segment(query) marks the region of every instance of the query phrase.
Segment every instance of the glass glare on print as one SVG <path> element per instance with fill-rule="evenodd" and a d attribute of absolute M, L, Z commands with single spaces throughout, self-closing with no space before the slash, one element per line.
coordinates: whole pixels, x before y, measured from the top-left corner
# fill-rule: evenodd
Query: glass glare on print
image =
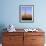
<path fill-rule="evenodd" d="M 21 22 L 31 22 L 33 19 L 33 6 L 31 5 L 21 5 L 20 8 L 20 12 L 21 18 Z"/>

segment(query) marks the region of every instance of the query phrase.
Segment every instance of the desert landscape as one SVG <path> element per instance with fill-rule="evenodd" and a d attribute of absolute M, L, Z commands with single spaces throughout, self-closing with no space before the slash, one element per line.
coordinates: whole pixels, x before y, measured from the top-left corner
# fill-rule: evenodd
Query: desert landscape
<path fill-rule="evenodd" d="M 22 16 L 22 20 L 32 20 L 32 14 L 23 14 Z"/>

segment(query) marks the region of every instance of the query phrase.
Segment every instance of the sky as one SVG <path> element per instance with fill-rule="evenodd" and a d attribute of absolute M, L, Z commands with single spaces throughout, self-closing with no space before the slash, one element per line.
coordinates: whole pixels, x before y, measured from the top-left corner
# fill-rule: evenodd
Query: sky
<path fill-rule="evenodd" d="M 32 7 L 30 6 L 21 6 L 21 13 L 24 14 L 26 10 L 26 13 L 31 14 L 32 14 Z"/>

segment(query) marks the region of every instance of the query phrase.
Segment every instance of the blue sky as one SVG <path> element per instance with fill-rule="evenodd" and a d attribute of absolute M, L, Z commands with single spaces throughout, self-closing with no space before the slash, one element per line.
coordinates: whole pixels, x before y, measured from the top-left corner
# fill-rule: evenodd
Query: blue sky
<path fill-rule="evenodd" d="M 25 11 L 26 9 L 26 13 L 27 13 L 31 14 L 32 12 L 32 7 L 30 6 L 21 6 L 21 13 L 23 14 Z"/>

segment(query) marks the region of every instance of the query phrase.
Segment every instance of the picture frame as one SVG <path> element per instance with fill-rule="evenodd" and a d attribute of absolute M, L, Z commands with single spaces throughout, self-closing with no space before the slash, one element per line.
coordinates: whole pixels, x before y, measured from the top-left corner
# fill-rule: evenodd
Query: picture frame
<path fill-rule="evenodd" d="M 19 21 L 23 23 L 24 21 L 24 23 L 27 22 L 25 23 L 30 22 L 34 22 L 34 5 L 19 5 Z"/>

